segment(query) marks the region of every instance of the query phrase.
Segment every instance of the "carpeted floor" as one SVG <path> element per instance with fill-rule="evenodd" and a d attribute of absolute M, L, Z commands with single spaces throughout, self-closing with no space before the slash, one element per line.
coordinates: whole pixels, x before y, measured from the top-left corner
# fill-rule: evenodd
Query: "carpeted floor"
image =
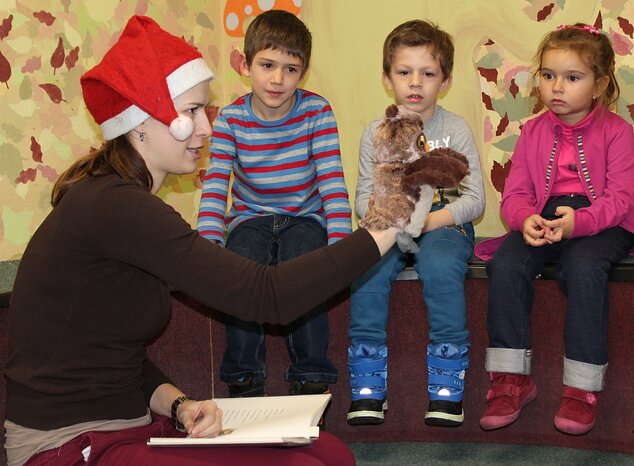
<path fill-rule="evenodd" d="M 538 465 L 542 466 L 557 465 L 591 466 L 600 465 L 634 465 L 634 455 L 621 453 L 578 449 L 499 444 L 469 443 L 353 443 L 348 444 L 355 454 L 358 466 L 390 466 L 445 465 L 449 464 L 462 465 Z"/>

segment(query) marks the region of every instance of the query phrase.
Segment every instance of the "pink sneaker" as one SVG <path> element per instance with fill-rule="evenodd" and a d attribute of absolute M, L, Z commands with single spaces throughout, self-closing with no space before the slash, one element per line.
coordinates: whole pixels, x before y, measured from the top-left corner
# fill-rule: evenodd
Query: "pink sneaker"
<path fill-rule="evenodd" d="M 491 387 L 487 393 L 487 400 L 488 406 L 480 421 L 481 428 L 485 430 L 490 430 L 504 427 L 514 422 L 519 416 L 521 409 L 536 397 L 537 393 L 537 389 L 530 376 L 510 373 L 494 373 L 490 373 L 491 383 Z"/>
<path fill-rule="evenodd" d="M 555 427 L 560 431 L 568 434 L 577 435 L 581 435 L 586 433 L 591 430 L 594 425 L 597 399 L 597 395 L 593 392 L 588 391 L 568 386 L 564 386 L 562 397 L 559 409 L 554 419 Z"/>

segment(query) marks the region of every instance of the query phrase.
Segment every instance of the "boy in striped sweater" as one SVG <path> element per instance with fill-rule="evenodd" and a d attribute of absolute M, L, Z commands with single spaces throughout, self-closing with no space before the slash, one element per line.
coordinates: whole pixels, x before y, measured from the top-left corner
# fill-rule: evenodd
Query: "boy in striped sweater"
<path fill-rule="evenodd" d="M 214 124 L 210 150 L 210 165 L 205 175 L 198 217 L 198 230 L 203 237 L 221 244 L 226 242 L 226 248 L 263 264 L 275 264 L 335 242 L 351 233 L 351 211 L 341 163 L 337 125 L 330 104 L 323 97 L 297 87 L 308 68 L 311 50 L 311 34 L 303 23 L 293 14 L 280 10 L 272 10 L 261 14 L 249 25 L 245 37 L 245 59 L 241 65 L 241 72 L 249 78 L 253 91 L 222 109 Z M 303 318 L 284 328 L 284 333 L 291 362 L 284 378 L 290 382 L 290 394 L 325 393 L 329 384 L 337 381 L 338 372 L 326 354 L 329 335 L 326 305 L 322 305 Z M 264 330 L 259 324 L 226 318 L 227 345 L 220 371 L 220 378 L 228 383 L 230 396 L 257 396 L 266 394 L 265 383 L 266 378 Z M 231 172 L 234 176 L 231 188 L 232 206 L 225 215 Z"/>

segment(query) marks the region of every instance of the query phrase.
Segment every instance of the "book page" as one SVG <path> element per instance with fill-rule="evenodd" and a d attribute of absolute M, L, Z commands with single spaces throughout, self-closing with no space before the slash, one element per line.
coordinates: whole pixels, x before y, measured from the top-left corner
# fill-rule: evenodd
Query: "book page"
<path fill-rule="evenodd" d="M 191 438 L 151 438 L 148 445 L 178 445 L 251 444 L 282 444 L 289 445 L 310 443 L 312 438 L 318 437 L 319 433 L 318 422 L 330 399 L 330 393 L 321 395 L 307 395 L 242 398 L 227 398 L 214 400 L 223 411 L 223 430 L 220 436 L 211 439 Z"/>
<path fill-rule="evenodd" d="M 265 427 L 267 434 L 279 436 L 290 435 L 306 437 L 310 436 L 310 427 L 316 425 L 328 402 L 330 395 L 298 395 L 294 396 L 248 398 L 231 398 L 214 400 L 223 411 L 223 430 L 228 434 L 230 430 L 234 436 L 252 436 L 262 432 Z"/>

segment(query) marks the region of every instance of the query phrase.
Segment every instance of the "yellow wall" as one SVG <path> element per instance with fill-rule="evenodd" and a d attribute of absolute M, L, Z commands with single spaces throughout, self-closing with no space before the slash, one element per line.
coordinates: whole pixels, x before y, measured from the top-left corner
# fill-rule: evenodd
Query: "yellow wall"
<path fill-rule="evenodd" d="M 150 15 L 167 30 L 194 42 L 218 75 L 211 88 L 214 105 L 221 107 L 248 90 L 246 81 L 230 67 L 230 56 L 243 48 L 240 31 L 225 30 L 225 11 L 253 12 L 272 4 L 298 12 L 313 34 L 314 48 L 311 69 L 303 85 L 331 100 L 339 125 L 346 178 L 353 201 L 357 172 L 357 145 L 363 127 L 379 115 L 391 101 L 381 82 L 381 51 L 383 39 L 398 23 L 415 18 L 427 18 L 454 35 L 456 51 L 453 85 L 439 103 L 448 109 L 464 116 L 471 126 L 480 149 L 485 178 L 488 205 L 482 221 L 477 225 L 477 235 L 491 235 L 504 231 L 498 216 L 499 184 L 490 182 L 492 170 L 503 170 L 522 122 L 531 115 L 526 98 L 526 69 L 542 35 L 560 24 L 581 21 L 594 24 L 600 12 L 603 30 L 608 31 L 618 50 L 617 75 L 623 92 L 618 112 L 632 122 L 628 106 L 633 100 L 634 68 L 630 25 L 634 20 L 634 0 L 568 1 L 491 0 L 487 2 L 448 0 L 249 0 L 206 1 L 202 0 L 55 0 L 0 0 L 0 186 L 0 260 L 19 258 L 34 231 L 48 212 L 52 182 L 72 161 L 101 144 L 98 129 L 84 108 L 78 78 L 99 60 L 133 13 Z M 170 177 L 159 194 L 194 225 L 199 195 L 199 172 L 187 177 Z M 60 40 L 69 62 L 59 66 L 50 62 Z M 497 79 L 488 82 L 478 71 L 478 67 L 497 70 Z M 51 99 L 44 87 L 51 84 L 59 88 L 62 100 Z M 506 112 L 510 122 L 501 129 L 500 121 Z M 483 102 L 482 93 L 493 102 L 489 110 Z M 72 49 L 79 47 L 78 60 L 73 60 Z M 203 170 L 208 160 L 202 160 L 199 170 Z M 513 83 L 520 89 L 510 94 Z"/>

